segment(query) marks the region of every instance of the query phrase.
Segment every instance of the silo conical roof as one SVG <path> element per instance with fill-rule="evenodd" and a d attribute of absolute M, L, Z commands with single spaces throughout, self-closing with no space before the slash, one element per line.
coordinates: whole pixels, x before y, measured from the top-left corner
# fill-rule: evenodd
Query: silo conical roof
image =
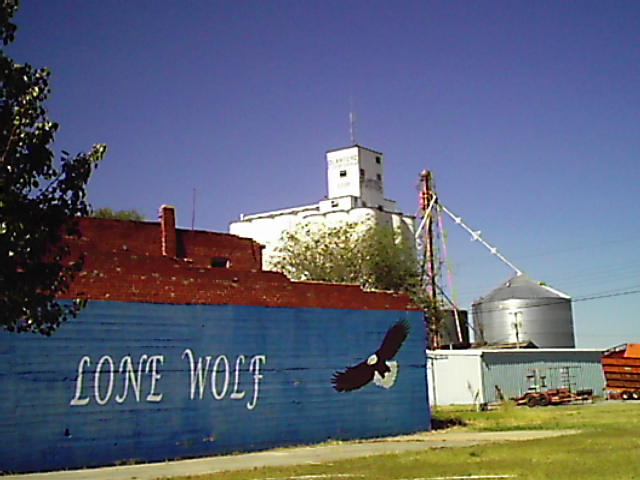
<path fill-rule="evenodd" d="M 493 302 L 498 302 L 513 299 L 526 299 L 547 298 L 570 299 L 569 296 L 561 292 L 539 282 L 534 281 L 522 274 L 517 274 L 492 291 L 476 300 L 474 304 Z"/>

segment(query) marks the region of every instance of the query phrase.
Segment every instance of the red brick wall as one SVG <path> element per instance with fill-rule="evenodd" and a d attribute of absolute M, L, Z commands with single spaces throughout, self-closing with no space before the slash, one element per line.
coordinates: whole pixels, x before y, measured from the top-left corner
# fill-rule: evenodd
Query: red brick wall
<path fill-rule="evenodd" d="M 192 260 L 194 266 L 209 267 L 212 257 L 228 257 L 231 268 L 248 270 L 262 270 L 262 246 L 253 240 L 229 234 L 199 231 L 177 230 L 177 236 L 179 256 Z"/>
<path fill-rule="evenodd" d="M 162 231 L 159 223 L 90 218 L 81 218 L 80 225 L 82 236 L 79 248 L 87 253 L 125 253 L 136 256 L 163 257 Z M 230 234 L 176 229 L 177 257 L 194 266 L 209 267 L 211 258 L 218 256 L 229 258 L 232 267 L 241 269 L 260 270 L 262 261 L 261 246 L 252 240 L 235 236 Z"/>
<path fill-rule="evenodd" d="M 156 223 L 84 218 L 79 222 L 83 238 L 74 242 L 74 250 L 86 252 L 84 269 L 77 277 L 67 298 L 82 294 L 86 299 L 138 302 L 189 304 L 219 304 L 318 308 L 416 310 L 406 295 L 384 292 L 364 292 L 357 286 L 302 282 L 291 282 L 283 274 L 261 271 L 261 246 L 252 240 L 228 234 L 198 231 L 176 230 L 177 257 L 162 256 L 162 236 L 160 224 Z M 210 268 L 210 260 L 214 257 L 229 258 L 230 268 Z"/>

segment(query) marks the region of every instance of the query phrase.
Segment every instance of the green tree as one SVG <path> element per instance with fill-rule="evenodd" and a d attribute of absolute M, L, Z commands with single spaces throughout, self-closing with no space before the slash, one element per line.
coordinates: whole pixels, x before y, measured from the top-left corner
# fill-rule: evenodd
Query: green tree
<path fill-rule="evenodd" d="M 357 284 L 366 289 L 406 292 L 418 299 L 420 289 L 419 268 L 415 250 L 411 237 L 393 229 L 388 224 L 372 222 L 346 222 L 334 224 L 312 223 L 301 223 L 291 230 L 284 232 L 276 249 L 271 268 L 282 272 L 293 280 L 320 281 L 324 282 Z"/>
<path fill-rule="evenodd" d="M 129 210 L 121 210 L 115 211 L 108 207 L 98 209 L 94 210 L 90 215 L 91 217 L 108 219 L 127 220 L 140 221 L 144 221 L 145 219 L 144 215 L 136 210 L 133 209 Z"/>
<path fill-rule="evenodd" d="M 334 224 L 312 223 L 300 223 L 291 230 L 284 232 L 274 252 L 274 258 L 268 267 L 283 273 L 293 280 L 356 284 L 365 289 L 405 292 L 424 312 L 431 348 L 439 346 L 441 329 L 444 319 L 444 306 L 437 292 L 430 294 L 425 283 L 430 281 L 424 273 L 426 266 L 418 257 L 412 235 L 391 228 L 387 223 L 362 222 L 346 222 Z"/>
<path fill-rule="evenodd" d="M 0 253 L 3 263 L 0 281 L 0 325 L 11 331 L 29 331 L 49 335 L 65 320 L 76 315 L 83 303 L 79 298 L 70 304 L 58 302 L 59 295 L 67 292 L 74 277 L 82 267 L 82 256 L 72 258 L 67 238 L 79 236 L 76 217 L 88 214 L 90 209 L 86 199 L 86 185 L 93 170 L 106 151 L 106 145 L 94 145 L 91 151 L 72 156 L 64 151 L 57 163 L 50 146 L 59 125 L 48 119 L 44 104 L 50 92 L 48 69 L 17 63 L 7 56 L 4 47 L 0 53 Z M 11 21 L 18 7 L 18 0 L 3 0 L 0 10 L 0 36 L 3 46 L 9 45 L 15 39 L 16 25 Z"/>

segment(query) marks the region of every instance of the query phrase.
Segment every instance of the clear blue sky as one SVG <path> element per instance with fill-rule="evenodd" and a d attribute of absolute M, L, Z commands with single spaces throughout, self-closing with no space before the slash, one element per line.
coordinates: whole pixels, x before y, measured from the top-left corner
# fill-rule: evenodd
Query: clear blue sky
<path fill-rule="evenodd" d="M 576 336 L 578 347 L 606 347 L 625 342 L 640 342 L 640 293 L 626 294 L 640 289 L 640 1 L 362 1 L 24 0 L 16 18 L 20 30 L 8 53 L 17 61 L 51 68 L 52 94 L 47 106 L 52 119 L 62 124 L 54 147 L 77 153 L 99 142 L 108 144 L 109 151 L 90 183 L 90 200 L 94 207 L 135 208 L 154 221 L 161 203 L 176 205 L 179 225 L 190 227 L 193 188 L 197 189 L 196 228 L 225 232 L 238 215 L 314 203 L 326 194 L 324 151 L 348 146 L 350 97 L 356 110 L 356 142 L 385 154 L 385 194 L 407 213 L 417 212 L 416 186 L 420 170 L 433 170 L 440 199 L 534 280 L 543 281 L 573 297 Z M 446 222 L 448 252 L 459 303 L 463 308 L 510 277 L 512 272 L 451 222 Z"/>

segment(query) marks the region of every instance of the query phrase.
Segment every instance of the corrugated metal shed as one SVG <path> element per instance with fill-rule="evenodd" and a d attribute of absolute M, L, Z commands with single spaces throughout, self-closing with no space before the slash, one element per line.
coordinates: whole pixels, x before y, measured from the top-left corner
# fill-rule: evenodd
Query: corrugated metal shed
<path fill-rule="evenodd" d="M 472 404 L 485 402 L 479 396 L 482 390 L 481 350 L 436 350 L 427 352 L 427 372 L 429 391 L 429 400 L 431 405 Z"/>
<path fill-rule="evenodd" d="M 508 350 L 473 349 L 469 350 L 440 350 L 427 352 L 428 358 L 428 376 L 431 386 L 430 398 L 433 405 L 490 403 L 498 400 L 497 385 L 506 399 L 525 393 L 530 385 L 527 376 L 537 371 L 539 375 L 544 375 L 546 386 L 550 389 L 569 385 L 572 390 L 591 389 L 595 395 L 602 395 L 604 387 L 604 378 L 601 365 L 602 350 L 592 349 L 534 349 Z"/>

